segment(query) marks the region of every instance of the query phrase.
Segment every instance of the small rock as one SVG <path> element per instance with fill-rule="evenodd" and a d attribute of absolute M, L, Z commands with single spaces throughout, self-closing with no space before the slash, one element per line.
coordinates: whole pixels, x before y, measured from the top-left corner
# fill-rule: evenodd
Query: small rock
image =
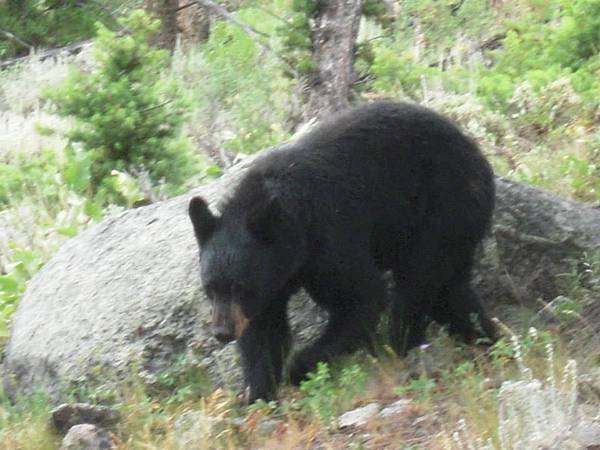
<path fill-rule="evenodd" d="M 340 428 L 353 427 L 358 427 L 363 426 L 374 416 L 379 412 L 380 406 L 378 403 L 371 403 L 367 405 L 347 412 L 341 415 L 338 419 L 338 425 Z"/>
<path fill-rule="evenodd" d="M 267 419 L 262 421 L 261 421 L 259 425 L 258 426 L 259 431 L 265 434 L 270 434 L 275 432 L 278 428 L 282 426 L 283 422 L 282 420 L 272 419 Z"/>
<path fill-rule="evenodd" d="M 245 418 L 241 417 L 237 417 L 229 420 L 230 424 L 234 426 L 235 427 L 239 428 L 245 425 Z"/>
<path fill-rule="evenodd" d="M 60 450 L 110 450 L 114 448 L 110 437 L 105 430 L 92 424 L 79 424 L 70 428 L 63 440 L 61 445 Z"/>
<path fill-rule="evenodd" d="M 395 402 L 383 408 L 379 414 L 380 417 L 385 418 L 389 418 L 395 416 L 408 414 L 412 410 L 413 404 L 411 400 L 407 399 L 400 399 Z"/>
<path fill-rule="evenodd" d="M 176 418 L 173 424 L 173 428 L 174 434 L 178 448 L 200 448 L 210 440 L 211 435 L 219 432 L 222 427 L 226 425 L 226 421 L 218 418 L 209 416 L 201 411 L 189 411 L 182 414 Z"/>
<path fill-rule="evenodd" d="M 571 435 L 573 440 L 579 443 L 583 448 L 588 449 L 600 449 L 600 424 L 596 423 L 585 422 L 576 426 L 572 431 Z"/>
<path fill-rule="evenodd" d="M 62 404 L 52 411 L 52 421 L 54 425 L 61 434 L 65 434 L 69 430 L 76 425 L 81 424 L 92 424 L 107 428 L 111 428 L 119 422 L 120 418 L 119 412 L 107 406 L 94 405 L 82 403 L 75 403 L 73 404 Z"/>
<path fill-rule="evenodd" d="M 595 368 L 588 374 L 583 374 L 578 377 L 578 383 L 579 395 L 581 395 L 585 398 L 589 398 L 595 400 L 600 399 L 600 368 Z"/>

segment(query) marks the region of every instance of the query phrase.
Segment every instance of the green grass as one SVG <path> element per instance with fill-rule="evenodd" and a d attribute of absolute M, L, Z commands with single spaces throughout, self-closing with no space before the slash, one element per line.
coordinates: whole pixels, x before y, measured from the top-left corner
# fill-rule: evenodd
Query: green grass
<path fill-rule="evenodd" d="M 502 411 L 499 407 L 501 387 L 507 381 L 540 381 L 542 387 L 539 393 L 548 414 L 560 413 L 574 387 L 574 380 L 566 375 L 574 363 L 569 361 L 567 348 L 551 333 L 531 329 L 521 335 L 506 338 L 487 351 L 470 346 L 459 345 L 442 331 L 432 330 L 431 346 L 413 351 L 407 359 L 397 359 L 382 349 L 381 357 L 375 358 L 360 354 L 338 361 L 333 369 L 324 363 L 298 388 L 284 385 L 278 402 L 260 402 L 249 407 L 241 407 L 234 393 L 217 390 L 198 395 L 199 386 L 208 386 L 192 372 L 179 377 L 171 395 L 151 395 L 137 376 L 111 389 L 110 396 L 123 419 L 112 433 L 119 449 L 175 449 L 184 442 L 195 448 L 277 448 L 282 445 L 306 445 L 317 443 L 327 446 L 350 445 L 353 432 L 337 430 L 336 418 L 344 412 L 373 401 L 383 406 L 401 397 L 413 401 L 403 415 L 393 419 L 395 426 L 381 419 L 373 419 L 363 432 L 378 435 L 378 445 L 396 445 L 401 442 L 419 441 L 424 448 L 442 448 L 458 429 L 464 442 L 492 442 L 497 448 L 506 430 L 498 426 Z M 21 399 L 13 406 L 0 394 L 0 450 L 56 448 L 59 438 L 50 425 L 49 405 L 42 394 Z M 261 425 L 267 419 L 276 421 L 275 432 L 262 430 Z M 419 417 L 421 422 L 419 435 L 411 424 Z M 514 431 L 509 440 L 524 439 Z M 182 397 L 181 391 L 197 393 Z M 424 430 L 429 433 L 425 441 L 422 435 Z M 510 401 L 502 408 L 511 408 Z"/>

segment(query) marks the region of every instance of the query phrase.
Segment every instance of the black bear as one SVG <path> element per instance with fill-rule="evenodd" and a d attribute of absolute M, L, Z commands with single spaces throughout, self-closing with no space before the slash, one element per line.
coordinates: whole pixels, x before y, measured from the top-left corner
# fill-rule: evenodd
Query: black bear
<path fill-rule="evenodd" d="M 485 335 L 494 340 L 496 330 L 469 284 L 475 249 L 489 227 L 495 199 L 493 172 L 474 142 L 447 119 L 430 110 L 417 105 L 387 102 L 379 102 L 361 106 L 332 118 L 298 140 L 275 149 L 258 158 L 216 216 L 210 212 L 205 201 L 197 196 L 190 201 L 189 213 L 200 248 L 201 280 L 213 307 L 214 336 L 224 342 L 238 339 L 250 402 L 274 397 L 290 345 L 290 331 L 286 310 L 289 296 L 303 286 L 314 301 L 330 312 L 326 331 L 314 344 L 300 351 L 292 360 L 289 371 L 291 381 L 297 383 L 320 362 L 370 344 L 390 292 L 382 274 L 390 269 L 394 279 L 389 326 L 389 343 L 399 355 L 422 343 L 427 324 L 432 320 L 448 325 L 451 332 L 470 340 L 477 335 L 472 317 L 477 317 Z"/>

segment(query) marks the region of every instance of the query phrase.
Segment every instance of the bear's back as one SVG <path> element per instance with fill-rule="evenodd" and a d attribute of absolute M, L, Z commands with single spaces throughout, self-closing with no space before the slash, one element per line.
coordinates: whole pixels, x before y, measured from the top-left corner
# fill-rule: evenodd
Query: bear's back
<path fill-rule="evenodd" d="M 408 103 L 377 102 L 358 107 L 335 116 L 293 142 L 283 145 L 259 158 L 239 187 L 231 202 L 241 209 L 265 200 L 265 196 L 276 196 L 296 209 L 303 208 L 318 224 L 317 229 L 350 227 L 366 229 L 383 247 L 387 240 L 410 233 L 417 227 L 428 227 L 427 221 L 436 220 L 464 233 L 479 238 L 487 229 L 494 201 L 493 175 L 490 167 L 474 142 L 449 120 L 426 108 Z"/>

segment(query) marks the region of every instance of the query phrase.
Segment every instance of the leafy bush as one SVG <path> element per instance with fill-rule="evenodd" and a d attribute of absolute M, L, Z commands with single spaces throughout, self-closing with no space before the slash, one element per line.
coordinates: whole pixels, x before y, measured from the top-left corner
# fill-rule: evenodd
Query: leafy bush
<path fill-rule="evenodd" d="M 397 37 L 402 36 L 406 46 L 419 46 L 421 55 L 420 60 L 427 65 L 439 62 L 440 57 L 452 49 L 460 51 L 460 43 L 465 37 L 467 41 L 476 42 L 481 41 L 482 37 L 494 32 L 497 27 L 497 21 L 491 9 L 490 2 L 483 0 L 466 0 L 458 2 L 451 0 L 402 0 L 400 8 L 402 12 L 399 16 L 397 22 Z"/>
<path fill-rule="evenodd" d="M 186 139 L 181 136 L 181 128 L 186 115 L 186 106 L 173 81 L 168 82 L 161 78 L 161 71 L 170 64 L 168 52 L 150 47 L 148 43 L 149 37 L 159 28 L 159 22 L 146 17 L 142 11 L 136 11 L 120 21 L 131 33 L 121 38 L 101 24 L 97 24 L 98 34 L 95 45 L 96 66 L 89 74 L 79 70 L 72 71 L 62 87 L 46 94 L 55 104 L 58 115 L 74 117 L 76 125 L 68 135 L 72 145 L 79 144 L 92 160 L 91 171 L 91 184 L 93 193 L 106 201 L 125 202 L 114 185 L 115 173 L 124 172 L 137 175 L 147 172 L 152 183 L 156 185 L 164 183 L 168 193 L 176 193 L 180 191 L 184 182 L 194 171 L 195 162 Z"/>
<path fill-rule="evenodd" d="M 529 82 L 536 93 L 541 91 L 552 81 L 561 77 L 572 77 L 575 90 L 589 101 L 596 101 L 600 87 L 600 64 L 597 57 L 600 49 L 600 2 L 596 0 L 554 0 L 545 4 L 543 8 L 536 8 L 539 2 L 529 0 L 532 8 L 531 12 L 512 25 L 503 42 L 502 48 L 493 53 L 495 64 L 484 76 L 485 81 L 479 86 L 479 93 L 493 106 L 503 108 L 511 90 L 508 86 L 512 83 L 512 88 L 525 81 Z M 501 86 L 493 86 L 493 80 L 502 81 Z"/>
<path fill-rule="evenodd" d="M 299 103 L 295 91 L 295 81 L 284 76 L 285 66 L 270 52 L 264 52 L 241 28 L 226 22 L 216 22 L 212 28 L 209 40 L 197 51 L 186 54 L 176 54 L 172 76 L 180 80 L 185 87 L 186 95 L 193 107 L 192 118 L 185 128 L 202 150 L 224 166 L 229 165 L 227 152 L 252 153 L 289 138 L 289 123 L 299 109 Z M 249 8 L 238 11 L 238 17 L 246 23 L 268 33 L 274 31 L 280 21 L 260 10 Z"/>
<path fill-rule="evenodd" d="M 43 0 L 9 0 L 0 4 L 0 29 L 9 32 L 19 39 L 0 39 L 0 58 L 18 56 L 28 53 L 28 48 L 22 44 L 18 40 L 34 47 L 57 47 L 89 38 L 94 35 L 94 23 L 99 20 L 106 24 L 115 25 L 113 17 L 111 13 L 115 8 L 116 1 L 112 0 L 100 2 L 94 2 Z"/>
<path fill-rule="evenodd" d="M 0 207 L 5 207 L 9 204 L 9 200 L 13 202 L 21 200 L 28 194 L 35 190 L 37 186 L 45 185 L 47 188 L 46 192 L 48 197 L 52 197 L 52 178 L 55 174 L 56 160 L 56 155 L 52 152 L 42 152 L 37 158 L 33 158 L 29 155 L 23 153 L 19 153 L 13 156 L 11 163 L 0 162 Z"/>
<path fill-rule="evenodd" d="M 553 34 L 551 40 L 552 44 L 548 50 L 548 57 L 555 60 L 576 71 L 586 65 L 589 59 L 595 57 L 600 50 L 600 0 L 560 0 L 562 20 L 559 27 Z"/>
<path fill-rule="evenodd" d="M 373 63 L 370 70 L 375 77 L 373 84 L 374 89 L 383 93 L 414 99 L 418 99 L 421 89 L 421 82 L 422 78 L 436 71 L 419 63 L 409 51 L 400 52 L 395 48 L 391 48 L 384 46 L 375 46 Z"/>
<path fill-rule="evenodd" d="M 536 94 L 531 83 L 525 82 L 517 87 L 513 95 L 508 102 L 508 111 L 519 134 L 525 137 L 536 138 L 551 131 L 559 131 L 581 117 L 585 107 L 580 97 L 574 91 L 569 77 L 562 77 L 548 83 L 542 91 Z"/>
<path fill-rule="evenodd" d="M 349 406 L 356 396 L 364 391 L 367 379 L 367 374 L 363 368 L 357 364 L 342 368 L 340 374 L 337 378 L 333 376 L 327 363 L 319 362 L 315 372 L 309 373 L 308 379 L 302 382 L 300 386 L 300 391 L 304 394 L 304 398 L 300 402 L 301 406 L 305 408 L 311 413 L 318 417 L 325 425 L 329 425 L 336 416 Z"/>
<path fill-rule="evenodd" d="M 0 274 L 0 343 L 8 337 L 8 324 L 11 316 L 16 308 L 17 304 L 25 290 L 26 283 L 38 270 L 43 265 L 43 260 L 40 254 L 34 250 L 13 247 L 11 255 L 14 263 L 8 268 L 9 272 L 5 274 Z"/>
<path fill-rule="evenodd" d="M 315 70 L 315 66 L 312 60 L 312 41 L 311 37 L 312 29 L 312 20 L 318 11 L 318 2 L 311 0 L 294 0 L 285 20 L 285 23 L 277 27 L 276 31 L 282 42 L 286 61 L 301 75 L 309 75 Z"/>
<path fill-rule="evenodd" d="M 104 215 L 100 205 L 84 195 L 90 191 L 90 162 L 83 154 L 72 152 L 61 155 L 53 151 L 44 151 L 34 157 L 20 153 L 12 156 L 12 163 L 0 163 L 0 207 L 4 211 L 0 223 L 0 261 L 0 341 L 8 335 L 8 324 L 28 281 L 65 239 L 75 236 L 81 229 L 98 220 Z"/>

